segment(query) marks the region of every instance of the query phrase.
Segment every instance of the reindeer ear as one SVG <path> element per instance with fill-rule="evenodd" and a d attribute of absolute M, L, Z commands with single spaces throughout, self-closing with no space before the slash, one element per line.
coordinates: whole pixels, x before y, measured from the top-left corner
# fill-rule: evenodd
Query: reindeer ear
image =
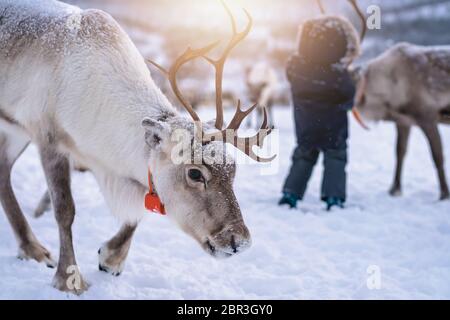
<path fill-rule="evenodd" d="M 145 137 L 146 142 L 151 148 L 155 148 L 159 146 L 163 140 L 168 134 L 168 130 L 167 125 L 163 122 L 149 118 L 143 118 L 142 125 L 146 132 Z"/>

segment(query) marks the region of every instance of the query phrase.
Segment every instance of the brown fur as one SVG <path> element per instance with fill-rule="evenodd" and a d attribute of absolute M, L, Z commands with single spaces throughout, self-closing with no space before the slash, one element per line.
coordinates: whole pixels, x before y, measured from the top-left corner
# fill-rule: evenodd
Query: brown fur
<path fill-rule="evenodd" d="M 449 190 L 444 169 L 444 159 L 441 139 L 438 129 L 438 123 L 448 123 L 448 113 L 450 102 L 450 47 L 430 48 L 401 43 L 395 46 L 368 64 L 360 78 L 355 106 L 363 116 L 369 119 L 393 121 L 397 126 L 397 163 L 393 186 L 389 192 L 393 195 L 401 195 L 401 173 L 411 126 L 416 125 L 421 128 L 428 140 L 440 183 L 441 200 L 450 198 Z"/>
<path fill-rule="evenodd" d="M 74 253 L 71 227 L 73 223 L 75 215 L 75 207 L 71 193 L 70 180 L 70 169 L 69 160 L 59 152 L 50 146 L 40 147 L 41 162 L 46 175 L 49 192 L 55 211 L 55 215 L 58 225 L 60 237 L 60 253 L 57 270 L 54 279 L 54 284 L 59 290 L 66 291 L 72 291 L 76 293 L 81 293 L 89 286 L 81 277 L 79 285 L 72 290 L 67 285 L 67 280 L 71 274 L 68 267 L 77 266 Z"/>
<path fill-rule="evenodd" d="M 45 262 L 50 267 L 54 267 L 55 264 L 51 257 L 50 253 L 37 240 L 23 214 L 15 196 L 11 184 L 11 170 L 14 163 L 29 143 L 27 140 L 23 140 L 21 147 L 17 148 L 17 152 L 12 155 L 11 137 L 4 133 L 0 132 L 0 201 L 2 205 L 13 230 L 19 245 L 19 258 L 24 259 L 34 259 L 39 262 Z"/>
<path fill-rule="evenodd" d="M 125 224 L 113 238 L 106 243 L 103 247 L 99 249 L 100 260 L 99 269 L 103 271 L 111 273 L 116 276 L 119 276 L 122 270 L 121 266 L 124 262 L 128 254 L 131 245 L 131 241 L 137 226 L 136 224 L 132 225 Z M 102 260 L 103 253 L 105 255 Z"/>

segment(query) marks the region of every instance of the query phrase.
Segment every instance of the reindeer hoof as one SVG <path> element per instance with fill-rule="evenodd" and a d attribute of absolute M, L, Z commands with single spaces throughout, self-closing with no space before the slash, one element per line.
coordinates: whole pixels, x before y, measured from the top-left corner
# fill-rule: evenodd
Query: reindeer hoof
<path fill-rule="evenodd" d="M 53 260 L 49 251 L 43 246 L 36 242 L 28 242 L 30 243 L 20 245 L 19 252 L 17 257 L 21 260 L 27 260 L 32 259 L 38 261 L 36 262 L 41 262 L 45 263 L 48 268 L 56 268 L 57 262 Z"/>
<path fill-rule="evenodd" d="M 105 246 L 98 250 L 99 258 L 99 263 L 98 267 L 100 271 L 108 273 L 114 276 L 120 276 L 124 268 L 125 261 L 126 260 L 119 255 L 118 256 L 114 250 L 110 250 Z"/>
<path fill-rule="evenodd" d="M 121 271 L 116 270 L 112 270 L 108 267 L 104 266 L 100 264 L 98 265 L 99 271 L 101 271 L 107 273 L 112 274 L 112 275 L 117 277 L 121 275 Z"/>
<path fill-rule="evenodd" d="M 98 265 L 99 271 L 100 271 L 111 274 L 112 275 L 117 277 L 121 275 L 121 271 L 115 268 L 111 268 L 100 264 Z"/>
<path fill-rule="evenodd" d="M 107 268 L 103 266 L 100 264 L 98 266 L 99 271 L 108 272 Z"/>
<path fill-rule="evenodd" d="M 57 273 L 54 277 L 52 282 L 53 286 L 60 291 L 72 293 L 76 295 L 80 295 L 87 291 L 90 286 L 89 283 L 84 280 L 80 274 L 69 274 L 65 276 L 62 276 Z"/>

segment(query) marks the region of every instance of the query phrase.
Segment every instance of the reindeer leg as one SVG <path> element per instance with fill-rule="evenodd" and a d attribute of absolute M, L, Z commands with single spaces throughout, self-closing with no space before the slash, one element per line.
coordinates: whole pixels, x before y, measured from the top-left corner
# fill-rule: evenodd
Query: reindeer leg
<path fill-rule="evenodd" d="M 48 190 L 46 190 L 44 194 L 43 194 L 39 203 L 34 212 L 34 217 L 37 218 L 41 217 L 45 212 L 50 210 L 51 208 L 51 201 L 50 196 Z M 87 169 L 79 166 L 74 169 L 80 172 L 84 172 L 88 171 Z"/>
<path fill-rule="evenodd" d="M 397 129 L 397 140 L 396 153 L 397 161 L 395 173 L 394 181 L 389 193 L 393 196 L 399 196 L 402 194 L 401 179 L 402 172 L 404 160 L 407 150 L 407 146 L 411 130 L 411 126 L 401 124 L 397 123 L 396 125 Z"/>
<path fill-rule="evenodd" d="M 68 158 L 59 152 L 52 146 L 45 146 L 40 148 L 40 152 L 41 160 L 46 177 L 50 196 L 55 213 L 56 220 L 58 224 L 60 243 L 60 255 L 56 273 L 54 277 L 53 284 L 56 288 L 62 291 L 72 292 L 76 294 L 80 294 L 87 290 L 88 285 L 83 279 L 79 271 L 76 261 L 74 253 L 71 228 L 74 220 L 75 212 L 75 208 L 71 192 L 70 181 L 70 167 Z"/>
<path fill-rule="evenodd" d="M 99 270 L 109 273 L 115 276 L 119 276 L 122 272 L 124 267 L 125 261 L 128 254 L 131 243 L 132 238 L 137 227 L 137 224 L 124 224 L 116 235 L 102 246 L 98 251 L 99 257 Z"/>
<path fill-rule="evenodd" d="M 432 154 L 433 159 L 436 167 L 440 184 L 440 191 L 441 193 L 440 200 L 444 200 L 450 198 L 449 189 L 446 180 L 445 172 L 444 167 L 444 159 L 442 147 L 442 143 L 438 128 L 437 122 L 420 122 L 419 125 L 428 139 Z"/>
<path fill-rule="evenodd" d="M 99 256 L 99 269 L 117 276 L 123 271 L 125 262 L 131 243 L 132 238 L 139 222 L 145 212 L 143 204 L 143 200 L 148 189 L 148 187 L 135 180 L 116 176 L 104 171 L 96 170 L 93 173 L 112 212 L 112 214 L 120 218 L 124 221 L 122 226 L 118 233 L 110 240 L 102 245 L 98 252 Z M 118 199 L 121 199 L 119 203 Z"/>
<path fill-rule="evenodd" d="M 17 135 L 13 136 L 4 132 L 0 132 L 0 200 L 9 221 L 13 230 L 19 246 L 19 253 L 18 257 L 21 259 L 33 259 L 39 262 L 44 262 L 47 266 L 52 268 L 56 266 L 56 262 L 52 258 L 50 252 L 39 243 L 22 212 L 18 203 L 11 185 L 11 170 L 16 160 L 26 148 L 29 142 L 28 138 Z"/>

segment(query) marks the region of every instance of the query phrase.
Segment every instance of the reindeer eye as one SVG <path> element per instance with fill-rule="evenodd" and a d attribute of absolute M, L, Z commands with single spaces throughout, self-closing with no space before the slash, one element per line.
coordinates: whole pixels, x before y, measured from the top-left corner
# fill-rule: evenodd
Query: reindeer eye
<path fill-rule="evenodd" d="M 193 181 L 200 182 L 204 180 L 201 171 L 197 169 L 190 169 L 188 172 L 188 174 L 189 178 L 193 180 Z"/>

